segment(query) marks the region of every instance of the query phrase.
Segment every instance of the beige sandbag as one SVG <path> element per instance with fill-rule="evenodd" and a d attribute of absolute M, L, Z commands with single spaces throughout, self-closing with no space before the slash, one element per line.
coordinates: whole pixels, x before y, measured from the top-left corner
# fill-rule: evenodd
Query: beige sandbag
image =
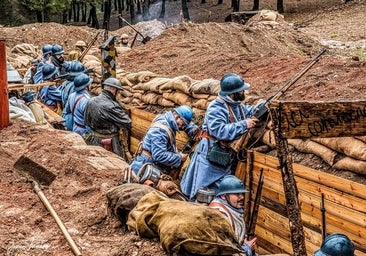
<path fill-rule="evenodd" d="M 131 82 L 135 84 L 142 82 L 140 83 L 142 83 L 150 81 L 153 78 L 157 77 L 157 74 L 154 73 L 149 71 L 139 71 L 141 72 L 134 73 L 130 73 L 126 75 L 126 78 Z"/>
<path fill-rule="evenodd" d="M 312 139 L 312 140 L 324 145 L 334 150 L 344 154 L 352 158 L 364 161 L 366 161 L 366 143 L 352 137 L 339 137 L 335 138 L 316 138 Z"/>
<path fill-rule="evenodd" d="M 164 85 L 166 83 L 172 79 L 168 78 L 156 77 L 157 78 L 153 78 L 149 81 L 144 83 L 139 83 L 133 86 L 133 89 L 138 90 L 149 91 L 153 92 L 160 93 L 160 86 Z"/>
<path fill-rule="evenodd" d="M 191 84 L 195 82 L 196 80 L 193 79 L 188 76 L 184 75 L 183 76 L 179 76 L 171 79 L 166 83 L 164 85 L 160 86 L 160 93 L 168 92 L 169 91 L 180 91 L 189 94 L 188 90 Z"/>
<path fill-rule="evenodd" d="M 292 145 L 293 146 L 299 151 L 305 153 L 312 154 L 316 155 L 324 160 L 328 165 L 332 166 L 334 163 L 335 159 L 337 155 L 337 152 L 323 145 L 308 139 L 307 140 L 297 139 L 288 139 L 288 144 Z"/>
<path fill-rule="evenodd" d="M 191 106 L 192 104 L 192 98 L 188 95 L 182 92 L 166 92 L 168 93 L 163 93 L 163 97 L 168 100 L 174 102 L 179 105 L 187 105 Z"/>
<path fill-rule="evenodd" d="M 175 105 L 175 103 L 162 97 L 160 97 L 159 100 L 159 102 L 158 102 L 160 106 L 167 107 L 174 107 Z"/>
<path fill-rule="evenodd" d="M 32 44 L 25 43 L 21 43 L 14 46 L 11 50 L 12 53 L 24 54 L 27 55 L 32 58 L 36 58 L 38 56 L 37 51 L 38 53 L 38 48 Z"/>
<path fill-rule="evenodd" d="M 127 224 L 130 230 L 137 232 L 140 236 L 151 238 L 158 236 L 162 246 L 168 253 L 187 252 L 192 254 L 209 255 L 232 255 L 236 253 L 243 253 L 240 247 L 238 247 L 234 239 L 234 233 L 229 223 L 223 215 L 216 209 L 211 208 L 205 205 L 196 204 L 167 198 L 154 191 L 147 194 L 139 200 L 136 206 L 129 214 Z"/>
<path fill-rule="evenodd" d="M 366 162 L 364 161 L 357 160 L 350 157 L 346 157 L 340 160 L 332 166 L 333 168 L 341 170 L 346 170 L 359 174 L 365 175 L 366 173 Z"/>
<path fill-rule="evenodd" d="M 204 99 L 200 99 L 193 103 L 192 104 L 193 107 L 203 110 L 206 110 L 209 103 L 208 101 Z"/>
<path fill-rule="evenodd" d="M 16 69 L 24 68 L 28 68 L 32 59 L 32 57 L 25 55 L 18 55 L 15 57 L 8 57 L 8 59 L 12 66 Z"/>
<path fill-rule="evenodd" d="M 95 60 L 91 59 L 93 60 L 89 60 L 86 62 L 84 62 L 84 66 L 87 70 L 88 69 L 92 68 L 94 71 L 96 73 L 101 76 L 102 75 L 101 66 L 101 62 L 99 60 Z"/>
<path fill-rule="evenodd" d="M 94 60 L 94 61 L 98 61 L 100 66 L 101 64 L 100 58 L 97 58 L 99 57 L 92 55 L 88 54 L 86 55 L 85 55 L 82 61 L 84 63 Z"/>
<path fill-rule="evenodd" d="M 361 141 L 366 143 L 366 136 L 356 136 L 355 138 L 359 140 L 361 140 Z"/>
<path fill-rule="evenodd" d="M 188 93 L 192 95 L 195 94 L 202 94 L 217 95 L 220 89 L 220 81 L 215 79 L 202 79 L 204 80 L 197 81 L 190 85 Z"/>
<path fill-rule="evenodd" d="M 191 93 L 191 96 L 196 99 L 203 99 L 207 100 L 208 99 L 210 95 L 208 94 L 201 94 Z"/>
<path fill-rule="evenodd" d="M 119 79 L 123 87 L 124 86 L 132 87 L 133 84 L 125 77 L 121 77 L 116 79 Z"/>
<path fill-rule="evenodd" d="M 141 98 L 144 102 L 149 104 L 158 105 L 159 97 L 160 99 L 161 95 L 156 93 L 150 92 L 143 94 Z"/>
<path fill-rule="evenodd" d="M 273 148 L 276 146 L 275 135 L 273 131 L 271 130 L 266 130 L 264 133 L 261 131 L 258 130 L 257 132 L 260 133 L 263 133 L 262 137 L 261 140 L 263 143 Z M 258 134 L 255 133 L 253 136 L 255 137 L 253 138 L 257 138 Z"/>
<path fill-rule="evenodd" d="M 142 98 L 143 94 L 141 93 L 134 93 L 133 96 L 135 98 L 142 100 Z"/>
<path fill-rule="evenodd" d="M 206 99 L 210 102 L 216 99 L 217 97 L 217 95 L 212 95 L 208 97 L 210 98 Z"/>

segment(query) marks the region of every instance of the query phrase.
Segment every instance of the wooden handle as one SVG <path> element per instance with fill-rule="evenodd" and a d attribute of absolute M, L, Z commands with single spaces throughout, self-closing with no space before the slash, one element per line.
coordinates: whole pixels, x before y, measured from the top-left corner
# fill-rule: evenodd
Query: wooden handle
<path fill-rule="evenodd" d="M 33 183 L 33 188 L 41 200 L 44 205 L 50 213 L 56 222 L 70 246 L 75 256 L 80 256 L 82 255 L 80 251 L 68 232 L 66 228 L 51 205 L 42 191 L 36 181 L 32 181 Z"/>

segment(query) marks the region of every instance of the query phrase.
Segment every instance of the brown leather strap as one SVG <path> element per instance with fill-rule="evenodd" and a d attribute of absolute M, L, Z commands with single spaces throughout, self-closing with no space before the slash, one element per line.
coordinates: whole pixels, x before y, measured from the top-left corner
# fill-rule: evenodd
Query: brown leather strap
<path fill-rule="evenodd" d="M 141 152 L 143 154 L 151 158 L 152 158 L 152 154 L 148 151 L 144 149 L 142 149 Z"/>
<path fill-rule="evenodd" d="M 220 209 L 224 210 L 225 212 L 228 216 L 232 225 L 234 233 L 235 233 L 235 222 L 231 212 L 230 211 L 225 205 L 219 202 L 212 202 L 208 205 L 211 207 L 218 207 Z"/>
<path fill-rule="evenodd" d="M 158 122 L 154 123 L 149 127 L 157 127 L 162 129 L 166 131 L 169 137 L 170 143 L 172 146 L 173 144 L 173 137 L 171 132 L 169 128 L 166 126 L 160 123 L 156 123 Z"/>
<path fill-rule="evenodd" d="M 211 136 L 208 132 L 204 131 L 201 131 L 200 135 L 198 136 L 201 138 L 206 138 L 215 140 L 215 137 Z"/>

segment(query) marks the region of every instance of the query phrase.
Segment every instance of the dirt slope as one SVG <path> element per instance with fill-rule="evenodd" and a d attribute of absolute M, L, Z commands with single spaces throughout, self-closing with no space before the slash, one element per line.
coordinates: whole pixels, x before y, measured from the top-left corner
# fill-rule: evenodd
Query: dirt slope
<path fill-rule="evenodd" d="M 154 39 L 147 44 L 134 47 L 129 53 L 118 58 L 119 63 L 128 71 L 149 70 L 165 76 L 172 77 L 184 74 L 196 79 L 211 78 L 219 79 L 226 72 L 235 72 L 243 75 L 260 97 L 267 97 L 299 70 L 322 49 L 327 46 L 332 47 L 324 57 L 285 95 L 285 99 L 302 100 L 338 100 L 365 99 L 365 79 L 366 75 L 365 58 L 365 29 L 366 1 L 355 1 L 346 5 L 339 5 L 323 11 L 286 17 L 284 22 L 262 24 L 254 23 L 250 26 L 243 26 L 233 23 L 219 23 L 214 20 L 205 24 L 187 23 L 168 26 L 159 37 L 160 32 L 153 35 Z M 46 194 L 77 244 L 81 247 L 83 255 L 166 255 L 156 240 L 146 240 L 124 231 L 116 219 L 109 217 L 107 210 L 105 192 L 120 180 L 124 163 L 117 162 L 105 170 L 87 159 L 99 155 L 109 159 L 112 155 L 95 150 L 86 149 L 79 145 L 78 140 L 65 132 L 51 130 L 21 122 L 16 122 L 0 132 L 0 158 L 2 174 L 0 178 L 0 255 L 73 255 L 52 218 L 47 212 L 33 191 L 30 184 L 13 168 L 13 164 L 22 153 L 28 152 L 49 169 L 57 174 L 56 180 L 48 187 L 44 188 Z M 71 50 L 73 43 L 80 39 L 88 41 L 96 34 L 96 30 L 86 27 L 64 26 L 57 24 L 32 24 L 15 28 L 0 28 L 0 38 L 6 38 L 9 56 L 14 56 L 9 50 L 18 43 L 29 43 L 41 48 L 44 43 L 58 43 L 63 45 L 67 51 Z M 316 157 L 305 157 L 299 154 L 294 161 L 308 161 L 320 169 L 324 167 Z M 113 33 L 120 33 L 128 29 L 124 28 Z M 73 144 L 80 146 L 72 149 Z M 110 166 L 104 162 L 101 166 Z M 100 45 L 102 37 L 97 41 Z"/>

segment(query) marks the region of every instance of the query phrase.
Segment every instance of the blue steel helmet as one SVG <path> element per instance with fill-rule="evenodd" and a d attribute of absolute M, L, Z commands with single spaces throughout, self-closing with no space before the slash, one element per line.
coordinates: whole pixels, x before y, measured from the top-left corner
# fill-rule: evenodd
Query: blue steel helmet
<path fill-rule="evenodd" d="M 245 83 L 245 82 L 241 76 L 234 74 L 230 73 L 223 76 L 220 81 L 220 87 L 221 89 L 219 93 L 220 96 L 224 96 L 243 91 L 249 88 L 251 84 Z"/>
<path fill-rule="evenodd" d="M 84 74 L 79 74 L 81 75 L 76 76 L 74 80 L 74 89 L 77 93 L 78 92 L 82 90 L 88 86 L 93 82 L 93 78 L 92 80 L 88 75 Z"/>
<path fill-rule="evenodd" d="M 324 240 L 321 246 L 313 255 L 316 256 L 355 256 L 354 252 L 355 250 L 354 246 L 350 240 L 346 235 L 339 233 L 334 233 L 329 235 L 324 239 Z"/>
<path fill-rule="evenodd" d="M 180 117 L 183 119 L 184 123 L 186 126 L 192 121 L 193 117 L 194 114 L 192 109 L 188 106 L 184 105 L 176 108 L 174 110 L 179 116 Z"/>
<path fill-rule="evenodd" d="M 219 188 L 217 193 L 216 196 L 227 194 L 244 193 L 249 192 L 245 187 L 242 181 L 235 176 L 233 175 L 226 175 L 221 181 L 219 185 Z"/>
<path fill-rule="evenodd" d="M 51 54 L 52 52 L 52 50 L 53 46 L 49 44 L 45 44 L 42 48 L 42 53 L 44 58 L 47 54 Z"/>
<path fill-rule="evenodd" d="M 70 62 L 70 66 L 69 69 L 70 71 L 69 76 L 75 77 L 79 75 L 84 73 L 85 69 L 84 65 L 80 61 L 74 60 Z"/>
<path fill-rule="evenodd" d="M 52 46 L 52 54 L 53 56 L 63 54 L 64 52 L 63 47 L 60 45 L 56 44 Z"/>
<path fill-rule="evenodd" d="M 51 64 L 46 63 L 42 68 L 42 76 L 44 81 L 48 80 L 52 78 L 57 74 L 58 70 L 59 69 L 55 66 Z"/>
<path fill-rule="evenodd" d="M 23 96 L 23 100 L 26 102 L 30 102 L 34 100 L 36 94 L 37 93 L 32 90 L 29 91 L 27 91 Z"/>

